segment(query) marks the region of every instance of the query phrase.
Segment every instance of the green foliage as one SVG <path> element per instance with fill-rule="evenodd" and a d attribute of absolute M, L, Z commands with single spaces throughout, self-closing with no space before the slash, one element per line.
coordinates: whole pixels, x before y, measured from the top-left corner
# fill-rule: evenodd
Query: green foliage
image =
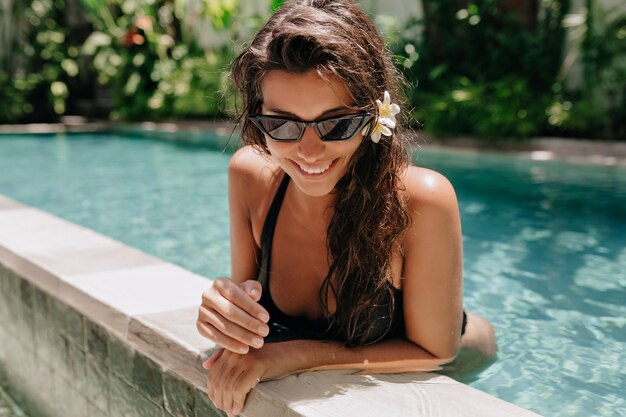
<path fill-rule="evenodd" d="M 377 21 L 396 55 L 398 65 L 411 83 L 408 93 L 415 118 L 429 131 L 442 135 L 472 134 L 491 140 L 502 137 L 520 138 L 546 134 L 622 138 L 626 137 L 626 7 L 618 4 L 614 9 L 603 11 L 591 0 L 586 0 L 589 12 L 582 47 L 584 66 L 584 89 L 578 92 L 564 91 L 563 54 L 563 21 L 571 0 L 541 0 L 540 19 L 525 20 L 518 14 L 504 14 L 504 0 L 430 0 L 424 3 L 425 21 L 411 21 L 404 27 L 390 26 L 391 20 L 377 15 Z M 13 25 L 0 31 L 0 122 L 45 121 L 72 110 L 73 103 L 96 82 L 104 86 L 112 98 L 112 117 L 139 120 L 167 118 L 203 118 L 224 115 L 234 108 L 234 95 L 226 88 L 226 71 L 240 44 L 251 37 L 270 12 L 282 6 L 284 0 L 270 0 L 265 15 L 243 16 L 238 0 L 80 0 L 90 23 L 89 36 L 77 36 L 68 29 L 66 0 L 34 0 L 29 3 L 15 0 L 0 3 L 0 23 Z"/>
<path fill-rule="evenodd" d="M 542 128 L 543 114 L 546 102 L 538 101 L 536 95 L 532 93 L 526 81 L 519 78 L 513 77 L 488 83 L 474 83 L 466 77 L 460 77 L 450 89 L 433 93 L 424 93 L 424 104 L 418 106 L 414 114 L 415 120 L 427 120 L 429 132 L 441 135 L 455 135 L 471 133 L 490 140 L 506 137 L 515 138 L 532 136 L 540 132 Z"/>
<path fill-rule="evenodd" d="M 626 4 L 619 4 L 609 10 L 603 11 L 594 6 L 593 2 L 588 0 L 588 7 L 589 11 L 587 32 L 583 46 L 583 58 L 585 66 L 585 87 L 582 98 L 587 106 L 604 110 L 603 123 L 596 128 L 605 136 L 622 139 L 626 138 Z"/>
<path fill-rule="evenodd" d="M 283 0 L 271 0 L 271 5 L 270 7 L 272 12 L 273 12 L 280 8 L 283 4 Z"/>
<path fill-rule="evenodd" d="M 475 135 L 491 140 L 502 137 L 522 138 L 537 135 L 558 135 L 626 139 L 626 18 L 626 5 L 619 5 L 603 12 L 593 0 L 587 0 L 588 16 L 584 25 L 582 48 L 585 76 L 583 91 L 564 91 L 563 45 L 564 39 L 563 21 L 569 8 L 569 0 L 546 0 L 541 2 L 542 11 L 534 25 L 523 25 L 520 17 L 502 13 L 503 2 L 498 0 L 466 1 L 432 0 L 425 3 L 425 21 L 410 21 L 406 28 L 394 30 L 398 35 L 389 38 L 400 66 L 410 83 L 409 97 L 415 109 L 413 114 L 426 130 L 442 136 L 466 134 Z"/>
<path fill-rule="evenodd" d="M 490 139 L 501 137 L 523 138 L 541 133 L 547 124 L 546 107 L 552 102 L 552 89 L 561 65 L 564 34 L 560 23 L 568 8 L 568 0 L 548 0 L 543 2 L 543 18 L 530 27 L 524 27 L 519 16 L 503 13 L 501 0 L 459 2 L 444 0 L 433 0 L 426 3 L 425 21 L 411 21 L 408 28 L 400 32 L 408 34 L 394 42 L 396 54 L 404 72 L 413 87 L 408 95 L 416 109 L 415 115 L 427 130 L 440 135 L 471 134 Z M 416 41 L 416 34 L 421 34 L 421 41 Z"/>
<path fill-rule="evenodd" d="M 230 99 L 223 100 L 225 72 L 235 52 L 227 46 L 200 47 L 195 26 L 186 24 L 187 20 L 197 23 L 203 20 L 209 23 L 215 37 L 222 36 L 226 39 L 237 39 L 250 23 L 256 24 L 255 20 L 243 20 L 238 14 L 238 0 L 173 1 L 137 2 L 133 0 L 81 0 L 85 5 L 94 24 L 99 30 L 94 32 L 84 44 L 83 53 L 92 57 L 98 76 L 98 82 L 111 88 L 113 95 L 113 118 L 138 119 L 156 119 L 168 117 L 204 117 L 217 116 L 228 111 Z"/>
<path fill-rule="evenodd" d="M 32 119 L 41 120 L 49 120 L 55 116 L 65 113 L 67 101 L 70 91 L 79 89 L 78 40 L 68 37 L 64 11 L 66 5 L 64 0 L 34 0 L 26 7 L 17 7 L 23 2 L 9 2 L 12 8 L 0 8 L 0 16 L 4 22 L 14 26 L 3 32 L 10 38 L 0 40 L 6 47 L 0 57 L 0 123 L 15 122 Z"/>

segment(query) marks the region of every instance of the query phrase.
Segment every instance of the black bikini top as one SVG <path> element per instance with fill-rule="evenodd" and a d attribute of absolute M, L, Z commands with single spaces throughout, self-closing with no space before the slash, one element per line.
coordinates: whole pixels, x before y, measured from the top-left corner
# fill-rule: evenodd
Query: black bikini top
<path fill-rule="evenodd" d="M 291 316 L 286 314 L 277 307 L 272 298 L 269 284 L 272 246 L 274 232 L 278 216 L 290 178 L 285 174 L 273 200 L 264 223 L 261 238 L 261 262 L 258 280 L 263 288 L 260 303 L 268 312 L 270 316 L 270 333 L 266 338 L 266 342 L 273 342 L 297 339 L 331 339 L 346 340 L 345 333 L 336 327 L 330 318 L 310 319 L 304 316 Z M 377 318 L 361 341 L 362 344 L 371 343 L 383 339 L 404 336 L 405 328 L 402 307 L 402 291 L 394 287 L 389 283 L 394 304 L 393 314 L 389 317 L 391 298 L 385 303 L 373 307 L 379 311 Z"/>

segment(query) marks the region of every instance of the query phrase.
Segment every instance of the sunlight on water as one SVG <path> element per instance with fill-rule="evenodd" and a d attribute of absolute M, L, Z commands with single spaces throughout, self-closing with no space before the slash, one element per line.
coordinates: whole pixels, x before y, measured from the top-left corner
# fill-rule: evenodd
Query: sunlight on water
<path fill-rule="evenodd" d="M 551 162 L 533 162 L 512 157 L 431 151 L 418 153 L 417 164 L 439 170 L 451 180 L 457 190 L 462 218 L 465 261 L 465 308 L 489 318 L 496 328 L 500 350 L 497 361 L 485 370 L 452 376 L 477 388 L 546 416 L 617 416 L 626 414 L 626 372 L 623 366 L 626 361 L 626 169 L 614 167 L 590 167 Z M 74 135 L 52 137 L 0 136 L 0 193 L 86 226 L 210 278 L 229 275 L 227 175 L 228 155 L 210 149 L 163 142 L 99 135 Z"/>

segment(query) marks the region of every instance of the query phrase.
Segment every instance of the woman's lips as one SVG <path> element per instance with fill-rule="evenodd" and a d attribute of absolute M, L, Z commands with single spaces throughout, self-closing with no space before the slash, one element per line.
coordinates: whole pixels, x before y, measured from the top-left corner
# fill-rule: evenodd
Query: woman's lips
<path fill-rule="evenodd" d="M 335 165 L 339 158 L 337 158 L 327 165 L 319 165 L 315 167 L 308 167 L 300 165 L 297 161 L 291 160 L 292 164 L 296 167 L 302 176 L 306 178 L 321 178 L 327 175 L 332 169 Z"/>

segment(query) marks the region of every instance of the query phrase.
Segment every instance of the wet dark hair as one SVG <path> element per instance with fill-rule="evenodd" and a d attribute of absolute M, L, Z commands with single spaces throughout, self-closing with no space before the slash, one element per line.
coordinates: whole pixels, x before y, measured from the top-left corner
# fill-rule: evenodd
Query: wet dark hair
<path fill-rule="evenodd" d="M 277 11 L 260 30 L 250 44 L 234 60 L 231 67 L 232 80 L 243 101 L 243 110 L 240 118 L 243 141 L 269 154 L 263 134 L 247 119 L 247 115 L 260 112 L 263 101 L 261 86 L 264 75 L 273 70 L 304 73 L 315 69 L 322 77 L 332 73 L 345 84 L 350 93 L 355 109 L 377 114 L 376 99 L 382 100 L 384 91 L 389 91 L 394 102 L 404 103 L 401 93 L 403 79 L 396 69 L 381 37 L 370 17 L 353 0 L 296 0 L 288 3 Z M 384 304 L 388 298 L 393 299 L 388 281 L 392 281 L 391 256 L 402 232 L 408 227 L 410 219 L 402 193 L 400 176 L 409 162 L 403 143 L 399 122 L 391 137 L 382 136 L 377 145 L 366 137 L 351 158 L 346 174 L 336 185 L 337 199 L 327 233 L 327 241 L 330 269 L 320 289 L 320 299 L 326 314 L 330 316 L 328 301 L 331 291 L 336 300 L 336 310 L 332 316 L 334 327 L 341 329 L 348 347 L 371 342 L 367 337 L 375 321 L 373 306 Z M 390 303 L 390 318 L 396 306 Z"/>

